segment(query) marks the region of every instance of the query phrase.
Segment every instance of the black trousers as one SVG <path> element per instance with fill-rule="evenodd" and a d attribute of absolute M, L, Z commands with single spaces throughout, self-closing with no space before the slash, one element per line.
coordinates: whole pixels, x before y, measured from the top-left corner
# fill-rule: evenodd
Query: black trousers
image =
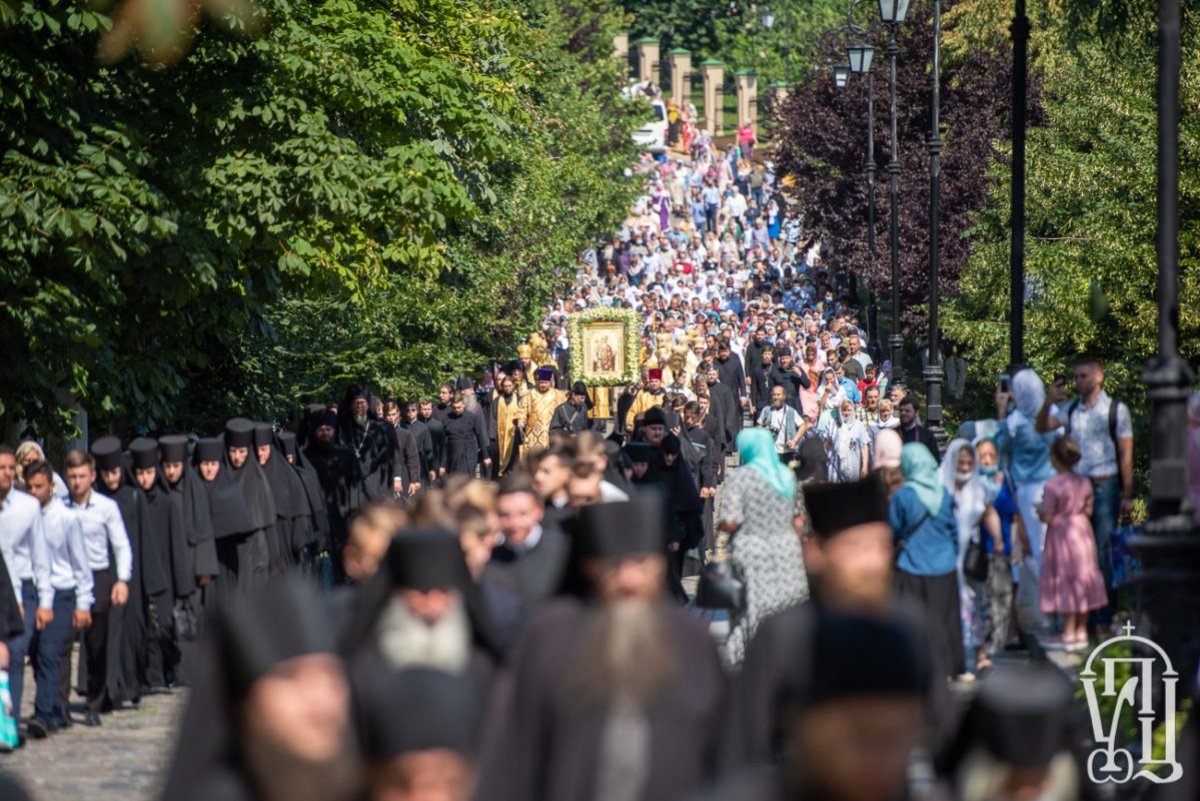
<path fill-rule="evenodd" d="M 88 712 L 97 714 L 111 708 L 113 701 L 109 696 L 108 688 L 109 668 L 109 629 L 112 612 L 111 595 L 115 577 L 112 566 L 104 570 L 93 571 L 95 600 L 92 609 L 92 623 L 84 635 L 87 670 L 86 698 Z"/>

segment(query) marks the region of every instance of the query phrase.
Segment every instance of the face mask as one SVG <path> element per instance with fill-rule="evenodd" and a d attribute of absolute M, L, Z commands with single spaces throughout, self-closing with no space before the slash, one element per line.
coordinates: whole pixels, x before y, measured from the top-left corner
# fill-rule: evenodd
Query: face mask
<path fill-rule="evenodd" d="M 993 466 L 987 467 L 980 466 L 980 472 L 983 476 L 988 477 L 993 477 L 997 474 L 998 470 L 998 464 Z"/>
<path fill-rule="evenodd" d="M 956 477 L 958 481 L 964 483 L 970 480 L 974 476 L 974 471 L 967 472 L 957 472 Z"/>

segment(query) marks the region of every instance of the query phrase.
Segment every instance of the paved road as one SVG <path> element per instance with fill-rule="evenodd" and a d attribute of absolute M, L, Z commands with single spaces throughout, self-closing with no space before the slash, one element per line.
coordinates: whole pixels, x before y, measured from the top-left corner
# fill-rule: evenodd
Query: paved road
<path fill-rule="evenodd" d="M 146 697 L 138 708 L 122 710 L 103 717 L 104 725 L 94 729 L 82 725 L 82 704 L 76 704 L 73 710 L 74 726 L 40 741 L 29 741 L 25 747 L 12 754 L 0 754 L 0 770 L 15 774 L 33 794 L 36 801 L 104 801 L 109 798 L 124 801 L 148 801 L 157 797 L 174 744 L 176 729 L 186 701 L 186 691 L 176 690 Z M 32 714 L 34 684 L 31 671 L 26 671 L 23 718 Z"/>

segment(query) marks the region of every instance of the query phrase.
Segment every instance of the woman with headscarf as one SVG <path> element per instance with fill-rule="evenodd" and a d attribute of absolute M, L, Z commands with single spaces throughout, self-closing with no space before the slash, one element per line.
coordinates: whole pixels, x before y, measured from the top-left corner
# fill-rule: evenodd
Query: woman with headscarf
<path fill-rule="evenodd" d="M 1049 446 L 1057 436 L 1056 431 L 1040 435 L 1035 428 L 1037 416 L 1045 401 L 1046 394 L 1043 382 L 1033 370 L 1023 369 L 1014 374 L 1011 383 L 1011 392 L 996 391 L 997 418 L 1002 421 L 995 438 L 997 446 L 1002 454 L 1007 454 L 1011 479 L 1016 488 L 1018 505 L 1033 556 L 1040 565 L 1046 528 L 1037 515 L 1045 485 L 1055 474 L 1049 455 Z"/>
<path fill-rule="evenodd" d="M 856 419 L 853 402 L 846 397 L 837 409 L 837 414 L 829 422 L 823 432 L 828 452 L 829 480 L 836 482 L 854 481 L 866 477 L 868 469 L 870 440 L 866 428 L 863 423 Z"/>
<path fill-rule="evenodd" d="M 979 471 L 979 463 L 974 447 L 965 439 L 955 439 L 948 447 L 939 470 L 941 482 L 954 499 L 958 538 L 957 570 L 960 598 L 960 612 L 963 623 L 963 644 L 966 654 L 972 655 L 976 670 L 986 666 L 987 658 L 982 646 L 987 633 L 987 613 L 986 582 L 976 582 L 963 574 L 963 562 L 969 541 L 982 536 L 981 531 L 987 530 L 995 550 L 1003 551 L 1003 541 L 999 518 L 992 504 L 997 488 L 984 480 Z"/>
<path fill-rule="evenodd" d="M 848 399 L 845 389 L 841 385 L 837 378 L 835 370 L 831 367 L 827 367 L 822 374 L 820 385 L 817 390 L 818 396 L 818 409 L 820 416 L 817 424 L 818 430 L 826 430 L 844 401 Z"/>
<path fill-rule="evenodd" d="M 885 429 L 876 433 L 872 439 L 872 462 L 871 469 L 879 473 L 888 491 L 889 498 L 904 484 L 904 478 L 901 469 L 901 457 L 904 444 L 898 432 L 893 429 Z"/>
<path fill-rule="evenodd" d="M 201 655 L 202 668 L 189 703 L 162 798 L 177 801 L 220 799 L 227 801 L 311 801 L 348 801 L 359 793 L 359 768 L 350 727 L 350 689 L 342 662 L 337 656 L 331 622 L 315 590 L 295 581 L 279 581 L 249 596 L 229 598 L 211 614 Z"/>
<path fill-rule="evenodd" d="M 902 448 L 901 467 L 905 483 L 892 497 L 889 506 L 889 521 L 893 530 L 897 549 L 895 582 L 898 594 L 914 602 L 922 609 L 934 666 L 939 677 L 956 677 L 965 672 L 957 574 L 958 537 L 953 498 L 943 485 L 938 475 L 938 465 L 928 448 L 919 443 L 909 443 Z"/>
<path fill-rule="evenodd" d="M 808 599 L 808 584 L 800 543 L 801 527 L 805 513 L 802 494 L 797 491 L 796 479 L 789 468 L 780 462 L 770 432 L 762 428 L 744 429 L 736 439 L 741 466 L 729 474 L 719 514 L 719 528 L 730 535 L 729 557 L 743 573 L 745 592 L 744 607 L 733 612 L 724 654 L 727 665 L 734 669 L 740 667 L 748 644 L 762 620 L 778 611 Z"/>

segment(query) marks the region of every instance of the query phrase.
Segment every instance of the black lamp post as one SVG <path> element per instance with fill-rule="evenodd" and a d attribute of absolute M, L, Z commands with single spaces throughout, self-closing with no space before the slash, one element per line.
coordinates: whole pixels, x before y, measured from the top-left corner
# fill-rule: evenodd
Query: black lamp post
<path fill-rule="evenodd" d="M 889 339 L 892 367 L 892 383 L 903 380 L 903 338 L 900 331 L 899 257 L 898 190 L 898 179 L 900 171 L 897 143 L 896 59 L 899 52 L 896 34 L 899 25 L 904 22 L 910 0 L 879 0 L 880 20 L 888 27 L 889 37 L 885 51 L 889 57 L 890 75 L 890 159 L 887 166 L 890 179 L 891 235 L 891 267 L 893 331 Z"/>
<path fill-rule="evenodd" d="M 934 40 L 932 71 L 931 129 L 928 144 L 930 163 L 930 214 L 929 225 L 930 277 L 928 353 L 924 374 L 926 386 L 926 423 L 941 445 L 945 443 L 945 432 L 942 425 L 941 387 L 943 379 L 943 371 L 940 359 L 938 310 L 940 290 L 939 283 L 940 261 L 939 223 L 940 205 L 940 154 L 944 147 L 940 132 L 940 42 L 941 0 L 934 0 Z"/>
<path fill-rule="evenodd" d="M 1143 565 L 1137 577 L 1139 604 L 1150 625 L 1139 627 L 1138 634 L 1153 639 L 1167 651 L 1185 684 L 1178 689 L 1180 699 L 1192 691 L 1200 654 L 1200 542 L 1188 500 L 1188 465 L 1187 438 L 1180 435 L 1187 430 L 1186 402 L 1195 375 L 1178 350 L 1179 305 L 1178 300 L 1179 225 L 1178 196 L 1179 172 L 1179 88 L 1181 59 L 1180 0 L 1159 0 L 1157 252 L 1158 354 L 1142 373 L 1151 407 L 1150 519 L 1133 545 Z"/>
<path fill-rule="evenodd" d="M 854 74 L 866 74 L 868 82 L 868 139 L 867 150 L 868 222 L 868 239 L 869 251 L 872 259 L 876 256 L 875 235 L 875 180 L 876 166 L 874 152 L 874 115 L 873 74 L 872 67 L 875 50 L 873 46 L 862 41 L 857 41 L 848 48 L 847 53 L 850 70 Z M 880 359 L 883 351 L 878 332 L 878 309 L 876 301 L 876 294 L 872 285 L 870 294 L 868 310 L 868 321 L 871 337 L 870 351 L 875 359 Z"/>
<path fill-rule="evenodd" d="M 1026 12 L 1026 0 L 1016 0 L 1014 18 L 1011 29 L 1013 44 L 1012 131 L 1013 150 L 1012 155 L 1010 278 L 1010 363 L 1014 368 L 1024 363 L 1025 214 L 1026 152 L 1026 123 L 1029 21 Z"/>

